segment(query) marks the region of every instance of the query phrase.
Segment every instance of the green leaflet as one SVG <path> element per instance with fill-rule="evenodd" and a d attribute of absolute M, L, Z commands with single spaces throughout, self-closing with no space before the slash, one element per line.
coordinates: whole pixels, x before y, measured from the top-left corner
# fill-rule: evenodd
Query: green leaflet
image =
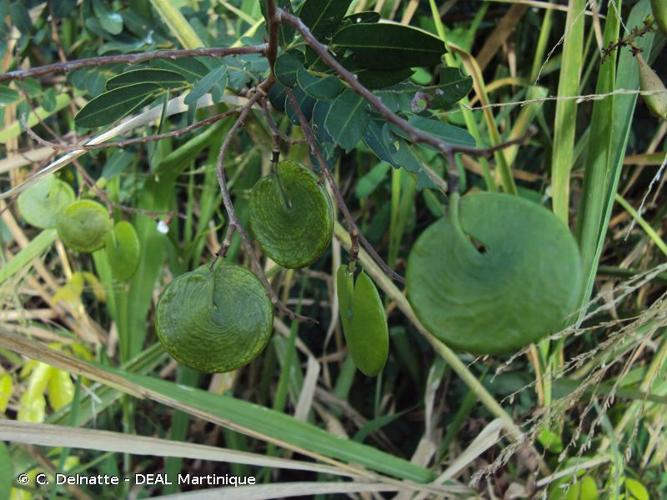
<path fill-rule="evenodd" d="M 319 39 L 330 36 L 337 28 L 347 11 L 351 3 L 351 0 L 306 0 L 300 11 L 299 16 L 310 29 L 313 34 Z"/>
<path fill-rule="evenodd" d="M 140 255 L 140 243 L 136 231 L 131 223 L 126 221 L 120 221 L 114 226 L 113 230 L 108 232 L 105 239 L 105 250 L 114 278 L 123 281 L 129 280 L 135 273 L 139 263 Z"/>
<path fill-rule="evenodd" d="M 56 215 L 67 205 L 74 201 L 75 197 L 74 191 L 69 184 L 59 180 L 53 175 L 49 175 L 37 181 L 21 193 L 17 200 L 18 209 L 23 219 L 31 225 L 43 229 L 55 227 L 56 223 Z"/>
<path fill-rule="evenodd" d="M 363 68 L 381 70 L 391 70 L 421 66 L 430 66 L 438 64 L 446 50 L 443 41 L 423 30 L 396 23 L 386 22 L 379 23 L 359 23 L 350 25 L 337 32 L 333 38 L 334 50 L 342 51 L 348 50 L 352 53 L 354 61 Z"/>
<path fill-rule="evenodd" d="M 87 103 L 74 118 L 77 125 L 82 127 L 91 128 L 102 126 L 112 123 L 125 116 L 149 101 L 162 87 L 156 83 L 138 83 L 112 89 L 97 96 Z"/>
<path fill-rule="evenodd" d="M 258 180 L 251 192 L 250 205 L 250 228 L 266 255 L 285 268 L 299 268 L 307 266 L 319 258 L 329 246 L 333 233 L 333 208 L 329 196 L 311 171 L 295 162 L 287 161 L 278 164 L 275 172 Z"/>
<path fill-rule="evenodd" d="M 367 103 L 365 99 L 350 90 L 346 90 L 336 98 L 330 108 L 325 120 L 325 126 L 328 132 L 335 141 L 345 150 L 349 151 L 353 149 L 364 135 L 370 120 L 370 116 L 367 111 Z"/>
<path fill-rule="evenodd" d="M 106 234 L 112 229 L 111 220 L 105 207 L 98 203 L 90 200 L 79 200 L 71 203 L 59 212 L 56 218 L 56 227 L 59 236 L 65 245 L 73 250 L 80 252 L 91 252 L 98 250 L 104 246 Z"/>
<path fill-rule="evenodd" d="M 451 347 L 476 354 L 491 354 L 513 351 L 565 327 L 580 297 L 582 282 L 582 265 L 578 247 L 568 228 L 547 209 L 520 197 L 496 193 L 479 193 L 466 196 L 458 202 L 452 198 L 449 214 L 432 225 L 418 238 L 410 253 L 406 277 L 409 299 L 418 317 L 431 332 Z M 479 251 L 475 243 L 483 246 Z"/>
<path fill-rule="evenodd" d="M 109 79 L 106 83 L 107 90 L 110 90 L 128 85 L 144 83 L 151 83 L 156 84 L 164 88 L 177 88 L 185 86 L 187 81 L 185 77 L 175 71 L 155 68 L 142 68 L 128 71 L 115 76 Z"/>
<path fill-rule="evenodd" d="M 350 355 L 358 369 L 368 376 L 376 376 L 382 371 L 388 356 L 388 330 L 386 317 L 383 305 L 377 289 L 372 281 L 364 271 L 359 274 L 355 285 L 353 275 L 347 266 L 341 265 L 337 272 L 337 293 L 339 302 L 340 314 L 343 330 Z"/>

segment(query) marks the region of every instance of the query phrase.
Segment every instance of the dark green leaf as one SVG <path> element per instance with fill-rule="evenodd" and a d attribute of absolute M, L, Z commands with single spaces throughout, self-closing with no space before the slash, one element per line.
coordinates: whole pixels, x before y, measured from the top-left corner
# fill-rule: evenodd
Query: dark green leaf
<path fill-rule="evenodd" d="M 402 82 L 408 79 L 414 72 L 409 68 L 402 68 L 404 69 L 383 71 L 384 70 L 362 70 L 357 73 L 357 77 L 360 83 L 361 83 L 370 90 L 386 88 Z"/>
<path fill-rule="evenodd" d="M 313 98 L 304 93 L 300 88 L 296 87 L 293 91 L 295 97 L 306 119 L 310 120 L 313 108 L 316 102 Z M 293 123 L 299 125 L 299 119 L 295 112 L 290 99 L 286 97 L 285 108 L 288 116 Z"/>
<path fill-rule="evenodd" d="M 137 69 L 125 72 L 111 78 L 106 83 L 106 88 L 109 90 L 120 87 L 138 83 L 154 83 L 159 85 L 164 88 L 176 88 L 181 87 L 188 81 L 181 74 L 174 71 L 161 69 L 147 68 Z"/>
<path fill-rule="evenodd" d="M 162 69 L 174 71 L 180 74 L 190 82 L 194 82 L 200 79 L 209 73 L 209 68 L 201 62 L 194 58 L 184 58 L 174 60 L 164 59 L 153 61 L 151 66 Z"/>
<path fill-rule="evenodd" d="M 379 13 L 374 11 L 364 11 L 349 15 L 343 18 L 343 24 L 371 23 L 375 23 L 380 21 L 381 17 Z"/>
<path fill-rule="evenodd" d="M 302 52 L 295 50 L 291 50 L 279 56 L 276 61 L 275 66 L 275 74 L 279 82 L 288 87 L 293 88 L 296 84 L 296 76 L 299 69 L 304 67 L 304 55 Z"/>
<path fill-rule="evenodd" d="M 9 10 L 12 24 L 24 35 L 28 34 L 32 28 L 32 22 L 28 11 L 23 1 L 15 1 L 10 5 Z"/>
<path fill-rule="evenodd" d="M 93 8 L 96 17 L 101 27 L 110 34 L 117 35 L 121 33 L 123 29 L 123 19 L 121 15 L 108 9 L 101 0 L 93 0 Z"/>
<path fill-rule="evenodd" d="M 0 85 L 0 105 L 6 105 L 15 102 L 19 99 L 19 93 L 5 85 Z"/>
<path fill-rule="evenodd" d="M 281 23 L 280 27 L 279 36 L 279 44 L 283 47 L 287 45 L 293 40 L 295 32 L 293 28 L 286 23 Z M 291 0 L 276 0 L 276 6 L 282 9 L 287 11 L 291 11 Z M 270 24 L 266 17 L 266 0 L 261 0 L 259 1 L 262 14 L 265 19 L 266 25 Z"/>
<path fill-rule="evenodd" d="M 276 82 L 269 91 L 268 96 L 272 106 L 277 110 L 283 112 L 285 111 L 285 104 L 287 96 L 286 93 L 286 88 L 280 82 Z"/>
<path fill-rule="evenodd" d="M 440 73 L 440 80 L 438 86 L 427 87 L 423 90 L 429 95 L 429 108 L 434 109 L 445 109 L 450 107 L 468 94 L 472 87 L 473 82 L 472 77 L 462 74 L 458 68 L 441 68 Z"/>
<path fill-rule="evenodd" d="M 450 125 L 441 121 L 417 116 L 412 116 L 409 121 L 412 126 L 437 137 L 451 144 L 475 147 L 476 143 L 475 139 L 464 129 Z M 402 132 L 397 130 L 398 135 L 404 135 Z"/>
<path fill-rule="evenodd" d="M 54 88 L 48 88 L 44 93 L 42 97 L 41 103 L 43 108 L 48 112 L 52 112 L 56 107 L 56 96 Z"/>
<path fill-rule="evenodd" d="M 369 120 L 369 115 L 366 109 L 366 103 L 365 99 L 348 89 L 336 99 L 333 103 L 326 118 L 325 125 L 329 133 L 340 146 L 347 151 L 353 149 L 365 133 Z"/>
<path fill-rule="evenodd" d="M 301 66 L 297 71 L 297 82 L 299 86 L 305 93 L 318 100 L 331 100 L 338 96 L 345 88 L 338 78 L 331 76 L 320 78 L 312 75 Z"/>
<path fill-rule="evenodd" d="M 211 90 L 214 86 L 219 85 L 225 86 L 221 83 L 226 81 L 227 67 L 222 65 L 217 68 L 212 70 L 202 79 L 195 83 L 190 93 L 185 97 L 184 102 L 188 107 L 188 123 L 191 123 L 194 118 L 194 112 L 195 112 L 198 100 Z"/>
<path fill-rule="evenodd" d="M 301 9 L 299 15 L 303 22 L 309 27 L 311 31 L 318 39 L 322 39 L 331 35 L 336 29 L 344 17 L 351 3 L 351 0 L 306 0 Z"/>
<path fill-rule="evenodd" d="M 90 128 L 97 127 L 109 124 L 123 117 L 147 102 L 160 89 L 159 85 L 151 83 L 141 83 L 118 88 L 103 93 L 88 102 L 79 112 L 75 117 L 75 121 L 78 126 Z"/>
<path fill-rule="evenodd" d="M 349 50 L 353 55 L 355 62 L 364 68 L 382 70 L 391 70 L 421 66 L 429 66 L 438 64 L 445 51 L 444 43 L 438 38 L 422 30 L 395 23 L 383 22 L 381 23 L 361 23 L 348 26 L 339 31 L 333 38 L 333 43 L 338 51 Z"/>
<path fill-rule="evenodd" d="M 336 145 L 334 140 L 328 132 L 325 126 L 325 121 L 332 103 L 331 101 L 318 101 L 313 108 L 311 126 L 318 144 L 324 153 L 325 158 L 330 164 L 336 157 Z"/>

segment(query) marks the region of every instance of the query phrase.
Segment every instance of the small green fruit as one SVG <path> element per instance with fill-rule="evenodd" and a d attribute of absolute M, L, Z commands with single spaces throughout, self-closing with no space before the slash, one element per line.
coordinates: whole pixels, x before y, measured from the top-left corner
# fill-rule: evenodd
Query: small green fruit
<path fill-rule="evenodd" d="M 108 232 L 105 239 L 105 249 L 107 256 L 114 278 L 123 281 L 129 280 L 135 273 L 139 263 L 140 255 L 140 243 L 136 232 L 132 224 L 126 221 L 120 221 L 114 226 L 113 230 Z"/>
<path fill-rule="evenodd" d="M 59 180 L 53 175 L 48 175 L 42 179 L 38 180 L 19 195 L 17 201 L 18 210 L 24 220 L 32 226 L 44 229 L 55 227 L 57 214 L 66 206 L 75 200 L 75 193 L 69 184 Z"/>
<path fill-rule="evenodd" d="M 59 236 L 65 245 L 73 250 L 81 252 L 93 252 L 103 247 L 107 234 L 112 228 L 112 223 L 106 208 L 99 203 L 89 200 L 79 200 L 71 203 L 59 212 L 56 218 L 56 228 Z"/>
<path fill-rule="evenodd" d="M 333 207 L 329 196 L 316 177 L 311 171 L 293 161 L 285 161 L 278 164 L 275 172 L 259 180 L 252 189 L 250 201 L 250 228 L 266 255 L 282 266 L 288 268 L 299 268 L 307 266 L 319 258 L 329 245 L 333 234 Z"/>
<path fill-rule="evenodd" d="M 384 307 L 378 292 L 372 280 L 362 271 L 358 277 L 355 286 L 353 274 L 347 266 L 341 265 L 337 272 L 337 295 L 339 303 L 340 316 L 347 347 L 354 363 L 361 372 L 368 376 L 377 376 L 382 370 L 388 357 L 389 342 L 387 321 Z"/>
<path fill-rule="evenodd" d="M 156 330 L 158 338 L 169 354 L 180 363 L 206 373 L 231 371 L 248 363 L 262 352 L 269 339 L 273 328 L 273 316 L 272 305 L 261 283 L 254 274 L 245 268 L 236 265 L 220 264 L 211 269 L 207 266 L 202 266 L 195 270 L 178 276 L 165 290 L 159 300 L 156 313 Z"/>

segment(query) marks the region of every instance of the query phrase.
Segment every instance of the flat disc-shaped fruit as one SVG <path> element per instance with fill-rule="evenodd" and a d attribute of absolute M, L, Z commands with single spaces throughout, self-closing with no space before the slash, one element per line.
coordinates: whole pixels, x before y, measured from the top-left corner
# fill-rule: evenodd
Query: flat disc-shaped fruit
<path fill-rule="evenodd" d="M 104 246 L 106 234 L 112 229 L 112 223 L 106 208 L 99 203 L 89 200 L 79 200 L 71 203 L 61 210 L 56 217 L 56 226 L 58 234 L 65 245 L 73 250 L 81 252 L 92 252 L 98 250 Z"/>
<path fill-rule="evenodd" d="M 253 273 L 241 266 L 222 264 L 211 269 L 207 265 L 179 276 L 166 288 L 159 300 L 156 316 L 156 329 L 159 340 L 170 355 L 182 364 L 206 373 L 231 371 L 248 363 L 262 352 L 272 332 L 273 318 L 272 305 L 261 283 Z"/>
<path fill-rule="evenodd" d="M 322 255 L 331 242 L 333 231 L 333 210 L 330 198 L 311 171 L 293 161 L 285 161 L 278 164 L 276 172 L 260 179 L 252 189 L 250 204 L 250 226 L 253 233 L 267 255 L 281 266 L 288 268 L 299 268 L 309 265 Z"/>
<path fill-rule="evenodd" d="M 105 238 L 105 249 L 107 256 L 114 278 L 123 281 L 129 280 L 135 273 L 139 263 L 140 255 L 140 243 L 136 232 L 132 224 L 126 221 L 118 221 L 112 230 L 108 232 Z"/>
<path fill-rule="evenodd" d="M 409 299 L 418 317 L 431 332 L 453 348 L 477 354 L 490 354 L 516 350 L 564 327 L 579 298 L 582 281 L 581 261 L 577 245 L 568 228 L 547 209 L 517 196 L 494 193 L 481 193 L 467 196 L 450 204 L 449 217 L 444 217 L 425 230 L 411 249 L 406 276 Z"/>
<path fill-rule="evenodd" d="M 363 271 L 359 275 L 355 284 L 352 272 L 348 270 L 347 266 L 340 266 L 337 272 L 337 292 L 341 321 L 346 342 L 350 355 L 354 363 L 361 372 L 368 376 L 376 376 L 382 371 L 387 359 L 389 346 L 387 321 L 384 307 L 378 292 L 371 279 Z"/>
<path fill-rule="evenodd" d="M 64 182 L 59 180 L 53 175 L 48 175 L 42 179 L 38 180 L 19 195 L 17 201 L 18 209 L 23 219 L 31 225 L 42 229 L 55 227 L 57 214 L 66 206 L 75 200 L 75 194 L 71 186 Z"/>

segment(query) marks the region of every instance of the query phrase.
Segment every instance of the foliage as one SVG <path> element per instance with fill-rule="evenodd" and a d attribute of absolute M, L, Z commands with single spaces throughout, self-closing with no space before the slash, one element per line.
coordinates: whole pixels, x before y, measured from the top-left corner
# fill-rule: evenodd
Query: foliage
<path fill-rule="evenodd" d="M 0 243 L 0 409 L 6 417 L 0 429 L 0 497 L 156 495 L 201 488 L 192 484 L 122 484 L 111 489 L 93 485 L 37 485 L 40 472 L 130 477 L 137 473 L 253 476 L 261 486 L 244 485 L 243 494 L 264 498 L 310 495 L 362 494 L 431 497 L 661 498 L 667 490 L 663 407 L 667 397 L 665 214 L 664 34 L 661 2 L 614 0 L 594 8 L 579 0 L 530 8 L 522 3 L 346 0 L 135 0 L 0 1 L 3 70 L 0 76 Z"/>

